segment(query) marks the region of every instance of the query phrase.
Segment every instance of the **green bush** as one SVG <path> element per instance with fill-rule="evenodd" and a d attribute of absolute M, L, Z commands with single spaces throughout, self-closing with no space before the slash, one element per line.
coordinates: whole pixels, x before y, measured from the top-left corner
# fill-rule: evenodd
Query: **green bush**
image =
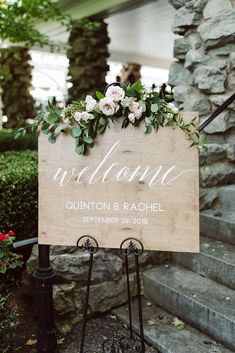
<path fill-rule="evenodd" d="M 37 152 L 27 150 L 22 152 L 10 151 L 0 154 L 0 227 L 6 227 L 12 229 L 16 234 L 17 240 L 31 237 L 32 236 L 37 236 L 37 202 L 38 196 L 37 163 Z"/>
<path fill-rule="evenodd" d="M 27 134 L 23 137 L 21 137 L 17 139 L 14 138 L 14 131 L 4 130 L 0 132 L 0 152 L 3 152 L 11 150 L 16 150 L 16 151 L 29 149 L 30 150 L 37 150 L 37 138 L 36 136 L 31 134 Z"/>

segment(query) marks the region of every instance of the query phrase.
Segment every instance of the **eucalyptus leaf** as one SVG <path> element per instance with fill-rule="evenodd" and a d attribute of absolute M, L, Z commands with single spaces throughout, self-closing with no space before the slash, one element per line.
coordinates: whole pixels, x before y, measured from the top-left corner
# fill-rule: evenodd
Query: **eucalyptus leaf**
<path fill-rule="evenodd" d="M 105 130 L 106 129 L 106 125 L 103 125 L 97 128 L 97 132 L 98 134 L 102 134 Z"/>
<path fill-rule="evenodd" d="M 50 112 L 46 119 L 47 122 L 51 124 L 57 122 L 59 118 L 59 114 L 58 116 L 55 112 Z"/>
<path fill-rule="evenodd" d="M 102 116 L 99 120 L 99 124 L 102 125 L 106 125 L 107 123 L 107 119 L 106 119 L 103 117 Z"/>
<path fill-rule="evenodd" d="M 91 136 L 87 136 L 83 138 L 84 141 L 89 144 L 93 143 L 93 138 Z"/>
<path fill-rule="evenodd" d="M 50 133 L 50 129 L 49 128 L 45 130 L 40 131 L 45 135 L 48 135 Z"/>
<path fill-rule="evenodd" d="M 151 105 L 151 112 L 157 112 L 159 108 L 158 106 L 159 105 L 155 103 Z"/>
<path fill-rule="evenodd" d="M 67 128 L 67 125 L 66 124 L 62 124 L 58 126 L 57 126 L 54 132 L 56 134 L 57 134 L 66 128 Z"/>
<path fill-rule="evenodd" d="M 158 104 L 161 100 L 161 98 L 160 97 L 156 95 L 157 96 L 154 96 L 151 100 L 151 101 L 153 104 L 157 103 Z"/>
<path fill-rule="evenodd" d="M 84 150 L 84 145 L 77 145 L 75 149 L 75 152 L 79 154 L 83 154 Z"/>
<path fill-rule="evenodd" d="M 82 133 L 82 131 L 80 127 L 75 127 L 71 129 L 70 132 L 71 136 L 75 138 L 80 136 Z"/>
<path fill-rule="evenodd" d="M 145 102 L 141 100 L 140 102 L 139 100 L 139 104 L 142 109 L 142 112 L 146 112 L 146 106 Z"/>
<path fill-rule="evenodd" d="M 50 124 L 48 123 L 44 123 L 41 128 L 41 130 L 47 130 L 50 126 Z"/>
<path fill-rule="evenodd" d="M 52 134 L 48 137 L 48 141 L 52 144 L 54 144 L 56 141 L 56 136 L 53 134 Z"/>
<path fill-rule="evenodd" d="M 143 129 L 143 132 L 146 134 L 150 134 L 152 131 L 152 126 L 148 125 L 145 125 Z"/>

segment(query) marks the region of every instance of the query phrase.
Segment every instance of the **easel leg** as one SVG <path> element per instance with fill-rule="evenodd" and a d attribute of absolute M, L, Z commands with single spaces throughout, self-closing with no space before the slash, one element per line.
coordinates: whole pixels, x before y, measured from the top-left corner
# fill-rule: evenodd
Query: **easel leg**
<path fill-rule="evenodd" d="M 139 321 L 139 325 L 141 341 L 141 353 L 144 353 L 145 351 L 144 331 L 143 324 L 142 306 L 141 293 L 141 286 L 139 268 L 139 262 L 138 255 L 135 254 L 135 260 L 136 274 L 137 292 L 138 305 Z"/>
<path fill-rule="evenodd" d="M 139 267 L 139 257 L 143 252 L 144 248 L 142 243 L 138 239 L 134 238 L 127 238 L 121 243 L 120 248 L 122 253 L 125 257 L 125 262 L 127 282 L 128 305 L 129 317 L 130 335 L 130 339 L 133 341 L 132 315 L 131 297 L 130 288 L 129 270 L 128 261 L 128 255 L 133 254 L 135 258 L 136 285 L 137 289 L 138 312 L 139 320 L 139 326 L 141 342 L 141 346 L 140 349 L 141 353 L 145 352 L 144 330 L 143 323 L 142 307 L 141 294 L 141 285 Z"/>
<path fill-rule="evenodd" d="M 96 240 L 91 236 L 86 235 L 88 236 L 82 236 L 77 242 L 77 247 L 82 251 L 88 251 L 90 254 L 88 273 L 86 292 L 85 300 L 84 303 L 83 316 L 81 334 L 80 353 L 84 353 L 84 346 L 86 329 L 87 319 L 89 300 L 90 289 L 91 283 L 91 278 L 93 262 L 93 256 L 98 250 L 98 244 Z"/>

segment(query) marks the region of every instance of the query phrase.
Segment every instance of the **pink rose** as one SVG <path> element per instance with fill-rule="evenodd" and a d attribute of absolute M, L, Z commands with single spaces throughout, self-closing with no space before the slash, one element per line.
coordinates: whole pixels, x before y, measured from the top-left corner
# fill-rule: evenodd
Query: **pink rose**
<path fill-rule="evenodd" d="M 111 98 L 107 97 L 100 99 L 99 105 L 100 109 L 104 115 L 109 116 L 113 115 L 115 112 L 115 106 L 114 102 Z"/>
<path fill-rule="evenodd" d="M 124 97 L 125 96 L 125 92 L 121 87 L 117 86 L 112 86 L 108 87 L 108 88 L 106 92 L 106 97 L 108 97 L 110 98 L 115 102 L 121 101 Z"/>

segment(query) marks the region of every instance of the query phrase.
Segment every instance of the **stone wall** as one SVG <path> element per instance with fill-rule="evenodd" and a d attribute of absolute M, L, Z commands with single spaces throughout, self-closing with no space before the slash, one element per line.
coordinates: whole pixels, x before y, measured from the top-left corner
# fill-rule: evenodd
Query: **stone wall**
<path fill-rule="evenodd" d="M 205 119 L 235 91 L 235 0 L 168 0 L 177 10 L 172 28 L 174 33 L 178 35 L 174 43 L 174 56 L 176 60 L 171 65 L 169 76 L 169 83 L 174 86 L 175 101 L 186 111 L 199 111 L 201 122 Z M 201 193 L 201 208 L 211 207 L 217 198 L 217 187 L 221 185 L 235 182 L 235 102 L 229 108 L 225 111 L 204 130 L 209 137 L 208 154 L 208 162 L 206 167 L 201 169 Z M 201 157 L 206 158 L 203 152 Z"/>
<path fill-rule="evenodd" d="M 75 247 L 51 246 L 51 263 L 57 274 L 54 286 L 54 301 L 56 325 L 61 334 L 66 334 L 72 330 L 75 324 L 81 321 L 85 296 L 87 275 L 89 258 L 89 253 L 84 253 Z M 100 312 L 105 312 L 126 302 L 127 300 L 125 267 L 123 255 L 120 254 L 120 250 L 110 250 L 100 249 L 94 256 L 92 276 L 92 283 L 90 293 L 89 307 L 88 311 L 90 315 Z M 24 275 L 24 283 L 27 293 L 32 293 L 32 300 L 35 300 L 34 290 L 35 290 L 32 279 L 32 273 L 37 268 L 38 256 L 36 245 L 27 264 L 27 269 Z M 155 264 L 160 263 L 169 258 L 169 254 L 165 252 L 145 251 L 140 257 L 140 269 L 147 268 Z M 136 295 L 134 256 L 129 256 L 129 264 L 131 273 L 130 278 L 130 286 L 133 295 Z"/>

